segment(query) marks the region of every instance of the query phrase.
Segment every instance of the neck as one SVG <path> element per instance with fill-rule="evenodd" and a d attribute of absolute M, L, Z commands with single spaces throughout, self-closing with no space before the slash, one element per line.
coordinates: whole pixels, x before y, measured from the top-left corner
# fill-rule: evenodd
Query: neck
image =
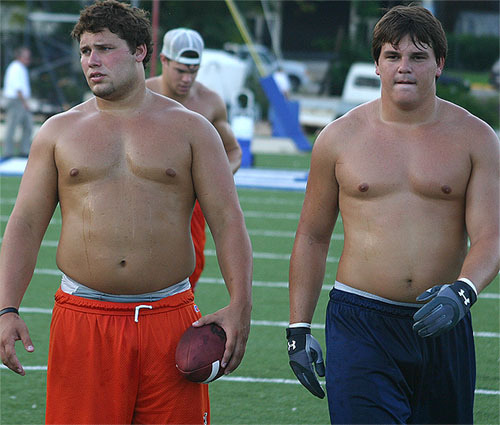
<path fill-rule="evenodd" d="M 430 97 L 424 102 L 417 105 L 401 105 L 390 102 L 384 102 L 383 97 L 379 102 L 379 112 L 381 120 L 387 123 L 410 125 L 416 125 L 428 123 L 435 120 L 439 107 L 439 99 L 435 96 Z"/>
<path fill-rule="evenodd" d="M 148 91 L 146 88 L 144 79 L 138 81 L 133 85 L 133 89 L 127 92 L 122 95 L 112 96 L 108 98 L 104 98 L 96 96 L 96 102 L 97 108 L 101 111 L 122 113 L 133 112 L 142 108 L 148 97 Z"/>

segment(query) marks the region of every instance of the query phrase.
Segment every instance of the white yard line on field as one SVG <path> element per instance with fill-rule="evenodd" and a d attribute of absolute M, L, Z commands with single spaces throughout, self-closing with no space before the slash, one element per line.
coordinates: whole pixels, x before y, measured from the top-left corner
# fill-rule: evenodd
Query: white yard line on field
<path fill-rule="evenodd" d="M 298 385 L 301 383 L 295 379 L 271 378 L 259 378 L 253 377 L 231 376 L 224 376 L 218 379 L 222 381 L 242 383 L 252 383 L 275 384 Z M 500 395 L 500 391 L 496 390 L 476 389 L 474 394 L 491 395 Z M 25 371 L 47 371 L 47 366 L 24 366 Z M 5 370 L 8 368 L 4 365 L 0 365 L 0 370 Z M 325 381 L 319 381 L 321 385 L 325 385 Z"/>

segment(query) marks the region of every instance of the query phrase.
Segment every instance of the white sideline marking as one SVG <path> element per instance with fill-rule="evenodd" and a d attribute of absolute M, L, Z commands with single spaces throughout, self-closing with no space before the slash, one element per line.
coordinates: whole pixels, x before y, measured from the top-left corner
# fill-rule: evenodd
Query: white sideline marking
<path fill-rule="evenodd" d="M 294 385 L 298 385 L 301 383 L 295 379 L 267 378 L 244 377 L 236 376 L 224 376 L 218 379 L 221 381 L 233 382 L 246 383 L 260 383 L 279 384 Z M 492 395 L 500 395 L 500 391 L 496 390 L 476 389 L 475 394 Z M 47 371 L 47 366 L 24 366 L 25 371 Z M 4 370 L 9 369 L 4 365 L 0 365 L 0 369 Z M 325 385 L 325 381 L 319 381 L 321 385 Z"/>

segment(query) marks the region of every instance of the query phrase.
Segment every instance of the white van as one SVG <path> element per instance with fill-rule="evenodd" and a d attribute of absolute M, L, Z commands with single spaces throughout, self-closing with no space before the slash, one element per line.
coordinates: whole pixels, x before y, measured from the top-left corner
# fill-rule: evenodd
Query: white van
<path fill-rule="evenodd" d="M 197 80 L 221 96 L 227 105 L 231 104 L 235 94 L 241 91 L 244 87 L 248 71 L 247 63 L 231 54 L 222 50 L 208 49 L 203 49 L 201 64 L 197 76 Z"/>
<path fill-rule="evenodd" d="M 340 103 L 337 112 L 336 117 L 341 116 L 351 109 L 363 103 L 379 98 L 381 94 L 381 84 L 379 76 L 375 72 L 375 63 L 354 63 L 350 68 L 345 81 Z"/>

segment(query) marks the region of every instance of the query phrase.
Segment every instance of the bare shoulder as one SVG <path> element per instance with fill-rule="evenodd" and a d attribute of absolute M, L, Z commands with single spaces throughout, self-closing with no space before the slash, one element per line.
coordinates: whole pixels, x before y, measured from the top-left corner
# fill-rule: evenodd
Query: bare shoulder
<path fill-rule="evenodd" d="M 470 151 L 479 153 L 484 150 L 490 152 L 498 152 L 499 146 L 499 140 L 497 135 L 490 125 L 485 122 L 465 109 L 448 101 L 440 100 L 442 109 L 442 123 L 450 134 L 458 140 L 460 140 L 461 144 L 469 147 Z"/>
<path fill-rule="evenodd" d="M 201 138 L 212 137 L 215 130 L 210 122 L 205 116 L 198 112 L 189 108 L 174 100 L 156 93 L 151 92 L 153 97 L 153 101 L 150 110 L 150 119 L 154 119 L 154 124 L 163 127 L 167 127 L 169 133 L 177 134 L 181 134 L 185 137 L 191 136 L 190 139 L 196 143 L 196 140 Z"/>
<path fill-rule="evenodd" d="M 196 89 L 197 96 L 201 98 L 200 99 L 208 101 L 212 101 L 217 100 L 221 102 L 223 102 L 222 98 L 214 91 L 210 89 L 206 86 L 200 82 L 196 81 L 194 84 L 194 88 Z"/>
<path fill-rule="evenodd" d="M 224 108 L 225 111 L 225 105 L 224 101 L 219 94 L 199 82 L 195 82 L 194 89 L 195 87 L 197 101 L 201 104 L 207 105 L 211 105 L 213 109 L 217 109 Z"/>
<path fill-rule="evenodd" d="M 95 114 L 96 110 L 94 104 L 95 102 L 94 97 L 84 102 L 73 107 L 68 110 L 55 115 L 46 120 L 41 127 L 33 141 L 33 143 L 51 142 L 55 144 L 66 132 L 71 131 L 78 126 L 79 122 L 94 112 Z"/>
<path fill-rule="evenodd" d="M 146 82 L 146 86 L 147 88 L 156 92 L 160 92 L 161 90 L 161 76 L 155 76 L 157 77 L 152 77 L 147 79 Z"/>
<path fill-rule="evenodd" d="M 361 139 L 360 135 L 365 132 L 373 125 L 374 113 L 374 102 L 369 103 L 358 106 L 329 124 L 322 130 L 317 139 L 314 146 L 315 150 L 340 152 L 349 145 Z"/>

